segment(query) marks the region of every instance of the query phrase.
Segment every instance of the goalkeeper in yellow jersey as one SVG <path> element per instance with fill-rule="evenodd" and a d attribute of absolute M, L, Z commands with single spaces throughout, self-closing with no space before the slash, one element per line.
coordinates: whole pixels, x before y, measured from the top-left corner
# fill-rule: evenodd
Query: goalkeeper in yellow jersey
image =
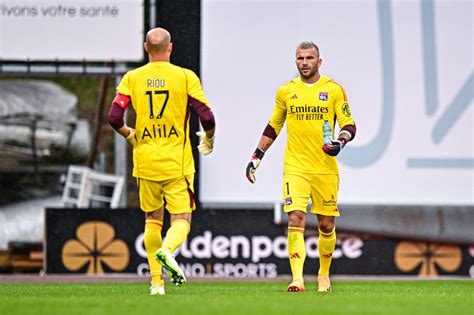
<path fill-rule="evenodd" d="M 303 275 L 303 268 L 306 252 L 304 236 L 306 217 L 306 209 L 311 198 L 312 203 L 311 212 L 317 214 L 319 235 L 318 247 L 320 256 L 320 266 L 318 274 L 318 292 L 331 292 L 329 271 L 336 242 L 335 219 L 339 214 L 337 203 L 339 180 L 336 156 L 356 135 L 356 128 L 343 86 L 331 79 L 320 74 L 319 69 L 322 63 L 317 46 L 311 42 L 303 42 L 296 48 L 296 64 L 300 76 L 278 88 L 273 114 L 246 169 L 246 176 L 251 183 L 256 182 L 255 173 L 264 155 L 278 135 L 286 121 L 288 139 L 284 159 L 284 170 L 282 187 L 284 204 L 284 209 L 288 214 L 288 251 L 293 280 L 286 290 L 292 292 L 305 290 Z M 334 140 L 334 128 L 337 121 L 340 131 Z"/>
<path fill-rule="evenodd" d="M 152 284 L 150 290 L 150 295 L 165 295 L 162 266 L 168 271 L 171 281 L 177 285 L 183 285 L 186 281 L 185 275 L 173 256 L 174 251 L 185 241 L 190 230 L 191 215 L 195 208 L 194 195 L 194 175 L 195 171 L 189 132 L 189 120 L 191 107 L 197 112 L 204 131 L 198 132 L 200 138 L 199 151 L 205 155 L 213 151 L 215 125 L 214 116 L 203 92 L 199 79 L 193 71 L 171 64 L 170 57 L 172 46 L 169 32 L 161 28 L 154 28 L 147 33 L 144 48 L 148 54 L 149 63 L 126 73 L 117 88 L 117 94 L 112 103 L 108 116 L 109 122 L 114 129 L 129 141 L 133 148 L 133 175 L 137 180 L 141 208 L 146 214 L 145 222 L 144 241 L 149 263 Z M 131 103 L 136 114 L 135 129 L 129 127 L 124 121 L 124 112 Z M 171 226 L 167 231 L 165 241 L 162 242 L 162 227 L 165 207 L 170 212 Z"/>

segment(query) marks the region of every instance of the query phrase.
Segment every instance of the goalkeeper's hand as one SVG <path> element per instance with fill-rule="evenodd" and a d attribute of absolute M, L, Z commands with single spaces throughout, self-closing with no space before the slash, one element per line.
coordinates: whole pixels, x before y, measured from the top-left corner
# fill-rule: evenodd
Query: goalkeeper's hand
<path fill-rule="evenodd" d="M 347 142 L 346 138 L 340 137 L 337 139 L 332 139 L 330 143 L 324 144 L 322 148 L 325 153 L 331 156 L 337 156 L 338 154 L 343 148 Z"/>
<path fill-rule="evenodd" d="M 136 135 L 135 130 L 136 129 L 130 128 L 129 129 L 129 134 L 126 138 L 127 142 L 128 140 L 132 146 L 132 147 L 136 147 L 137 145 L 137 141 L 135 135 Z"/>
<path fill-rule="evenodd" d="M 246 176 L 248 180 L 252 183 L 255 183 L 256 180 L 255 173 L 256 170 L 260 164 L 262 159 L 264 155 L 264 151 L 258 148 L 257 148 L 252 157 L 246 168 Z"/>
<path fill-rule="evenodd" d="M 200 144 L 198 145 L 198 149 L 201 154 L 203 155 L 207 155 L 213 152 L 214 138 L 215 137 L 209 138 L 208 138 L 205 132 L 201 131 L 197 132 L 196 131 L 196 135 L 200 138 Z"/>

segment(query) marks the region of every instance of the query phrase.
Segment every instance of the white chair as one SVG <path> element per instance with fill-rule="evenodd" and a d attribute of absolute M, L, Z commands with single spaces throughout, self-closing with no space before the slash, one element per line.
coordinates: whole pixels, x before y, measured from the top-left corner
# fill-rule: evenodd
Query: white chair
<path fill-rule="evenodd" d="M 69 166 L 62 197 L 62 203 L 64 207 L 84 208 L 95 207 L 104 207 L 117 208 L 120 201 L 120 195 L 122 192 L 124 185 L 124 177 L 97 172 L 87 167 L 70 165 L 72 166 Z"/>

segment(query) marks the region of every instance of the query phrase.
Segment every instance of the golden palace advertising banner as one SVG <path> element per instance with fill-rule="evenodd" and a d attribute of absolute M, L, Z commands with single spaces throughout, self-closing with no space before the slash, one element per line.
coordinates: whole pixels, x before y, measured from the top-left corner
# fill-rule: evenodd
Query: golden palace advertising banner
<path fill-rule="evenodd" d="M 187 240 L 176 252 L 177 259 L 188 276 L 202 276 L 260 278 L 270 278 L 290 274 L 288 259 L 286 227 L 273 224 L 273 211 L 263 210 L 234 210 L 212 211 L 200 210 L 195 213 L 191 232 Z M 68 273 L 100 274 L 119 273 L 147 275 L 149 271 L 143 241 L 144 214 L 136 209 L 46 209 L 46 270 L 47 274 Z M 384 275 L 455 276 L 474 277 L 474 246 L 454 244 L 441 244 L 422 241 L 387 239 L 362 236 L 340 231 L 338 235 L 337 243 L 331 270 L 332 274 L 347 275 Z M 306 228 L 306 250 L 305 273 L 316 275 L 319 266 L 318 239 L 316 229 Z"/>

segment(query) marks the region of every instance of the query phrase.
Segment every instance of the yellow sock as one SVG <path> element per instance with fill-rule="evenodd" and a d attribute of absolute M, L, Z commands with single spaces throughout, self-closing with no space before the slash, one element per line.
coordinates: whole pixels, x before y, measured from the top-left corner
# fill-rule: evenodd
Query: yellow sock
<path fill-rule="evenodd" d="M 157 250 L 161 247 L 162 243 L 162 236 L 161 234 L 163 222 L 159 220 L 147 219 L 145 222 L 144 243 L 147 254 L 148 261 L 152 280 L 152 284 L 164 284 L 162 277 L 162 266 L 155 259 L 154 255 Z"/>
<path fill-rule="evenodd" d="M 166 234 L 166 237 L 162 247 L 170 253 L 172 253 L 185 241 L 190 230 L 190 225 L 186 220 L 180 219 L 172 222 L 171 225 Z"/>
<path fill-rule="evenodd" d="M 292 271 L 293 279 L 303 279 L 303 268 L 306 255 L 306 250 L 305 246 L 304 233 L 305 229 L 298 227 L 294 227 L 288 226 L 288 249 L 291 271 Z"/>
<path fill-rule="evenodd" d="M 322 276 L 329 276 L 329 271 L 332 260 L 332 255 L 335 249 L 336 241 L 336 236 L 335 228 L 329 233 L 325 233 L 318 229 L 319 233 L 318 247 L 320 258 L 320 268 L 318 274 Z"/>

